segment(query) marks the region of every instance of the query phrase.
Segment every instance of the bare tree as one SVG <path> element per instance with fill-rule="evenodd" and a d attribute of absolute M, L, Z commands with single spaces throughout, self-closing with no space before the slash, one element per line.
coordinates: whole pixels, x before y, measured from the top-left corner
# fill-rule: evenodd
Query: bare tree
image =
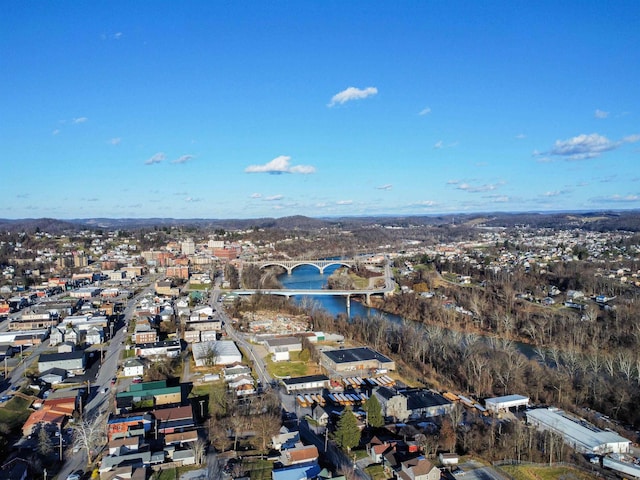
<path fill-rule="evenodd" d="M 197 464 L 203 464 L 206 458 L 206 443 L 202 438 L 198 437 L 196 441 L 192 444 L 192 448 L 194 453 L 195 460 Z"/>
<path fill-rule="evenodd" d="M 106 437 L 106 423 L 104 417 L 97 415 L 92 417 L 83 419 L 82 421 L 77 422 L 73 425 L 74 437 L 74 446 L 85 450 L 87 455 L 87 466 L 90 466 L 96 455 L 98 454 L 99 448 L 105 441 Z"/>

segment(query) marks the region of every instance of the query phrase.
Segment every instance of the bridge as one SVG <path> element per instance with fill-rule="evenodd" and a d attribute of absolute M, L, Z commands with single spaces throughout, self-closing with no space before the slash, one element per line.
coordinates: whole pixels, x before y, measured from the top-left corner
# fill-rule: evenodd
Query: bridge
<path fill-rule="evenodd" d="M 385 282 L 384 287 L 358 290 L 307 289 L 241 289 L 233 290 L 233 293 L 244 296 L 257 294 L 270 295 L 276 295 L 288 297 L 306 295 L 311 296 L 342 296 L 346 297 L 347 311 L 349 315 L 350 309 L 350 300 L 352 296 L 360 296 L 364 297 L 364 304 L 369 307 L 370 303 L 371 295 L 388 295 L 395 291 L 396 285 L 391 272 L 390 262 L 386 261 L 384 268 L 384 278 Z M 368 262 L 355 259 L 347 260 L 343 259 L 338 259 L 334 260 L 302 260 L 251 262 L 245 262 L 258 265 L 262 268 L 273 265 L 279 265 L 287 269 L 289 274 L 296 267 L 302 265 L 311 265 L 316 266 L 323 274 L 323 270 L 330 265 L 342 265 L 349 266 L 355 264 L 356 260 L 366 264 Z"/>
<path fill-rule="evenodd" d="M 304 265 L 310 265 L 318 268 L 320 274 L 324 274 L 324 270 L 328 267 L 333 265 L 344 266 L 349 268 L 353 266 L 357 263 L 370 263 L 366 257 L 362 259 L 353 258 L 349 259 L 315 260 L 311 259 L 279 260 L 258 261 L 252 262 L 245 262 L 243 263 L 257 266 L 261 269 L 271 266 L 279 266 L 287 270 L 289 276 L 295 268 Z"/>

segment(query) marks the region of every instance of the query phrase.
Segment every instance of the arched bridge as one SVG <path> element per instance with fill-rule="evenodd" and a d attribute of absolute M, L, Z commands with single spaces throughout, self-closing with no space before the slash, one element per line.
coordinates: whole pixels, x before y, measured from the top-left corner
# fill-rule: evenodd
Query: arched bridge
<path fill-rule="evenodd" d="M 304 265 L 310 265 L 316 267 L 320 272 L 320 274 L 324 274 L 325 268 L 335 265 L 351 267 L 357 263 L 367 263 L 367 260 L 351 259 L 314 260 L 301 260 L 298 259 L 294 260 L 273 260 L 254 262 L 245 262 L 245 264 L 249 264 L 257 266 L 261 269 L 270 266 L 279 266 L 287 270 L 289 276 L 296 267 Z"/>

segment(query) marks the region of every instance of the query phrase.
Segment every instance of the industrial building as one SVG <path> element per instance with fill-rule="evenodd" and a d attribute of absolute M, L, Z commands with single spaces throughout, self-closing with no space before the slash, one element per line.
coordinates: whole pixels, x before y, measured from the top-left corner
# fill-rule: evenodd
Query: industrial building
<path fill-rule="evenodd" d="M 520 395 L 508 395 L 506 396 L 490 398 L 485 400 L 485 406 L 488 411 L 495 413 L 508 410 L 512 408 L 524 407 L 528 407 L 530 399 L 527 397 Z"/>
<path fill-rule="evenodd" d="M 527 421 L 541 430 L 549 430 L 562 436 L 566 444 L 581 453 L 604 455 L 608 453 L 628 453 L 631 441 L 612 431 L 600 429 L 582 419 L 573 416 L 561 410 L 554 408 L 541 408 L 526 411 Z"/>
<path fill-rule="evenodd" d="M 337 372 L 376 370 L 395 370 L 395 362 L 387 357 L 368 347 L 358 347 L 354 348 L 349 348 L 321 351 L 321 365 L 330 370 Z"/>

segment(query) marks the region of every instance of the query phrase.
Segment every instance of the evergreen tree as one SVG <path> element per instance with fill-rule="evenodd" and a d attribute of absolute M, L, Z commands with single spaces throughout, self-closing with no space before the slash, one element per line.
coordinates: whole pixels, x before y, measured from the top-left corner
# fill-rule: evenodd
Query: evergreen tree
<path fill-rule="evenodd" d="M 343 412 L 339 421 L 338 421 L 336 430 L 333 435 L 333 438 L 340 447 L 348 451 L 359 444 L 361 434 L 356 417 L 350 408 L 346 408 Z"/>
<path fill-rule="evenodd" d="M 371 395 L 368 400 L 364 403 L 363 408 L 367 414 L 367 421 L 368 425 L 375 428 L 380 427 L 384 425 L 384 419 L 382 413 L 382 409 L 378 399 L 375 395 Z"/>

